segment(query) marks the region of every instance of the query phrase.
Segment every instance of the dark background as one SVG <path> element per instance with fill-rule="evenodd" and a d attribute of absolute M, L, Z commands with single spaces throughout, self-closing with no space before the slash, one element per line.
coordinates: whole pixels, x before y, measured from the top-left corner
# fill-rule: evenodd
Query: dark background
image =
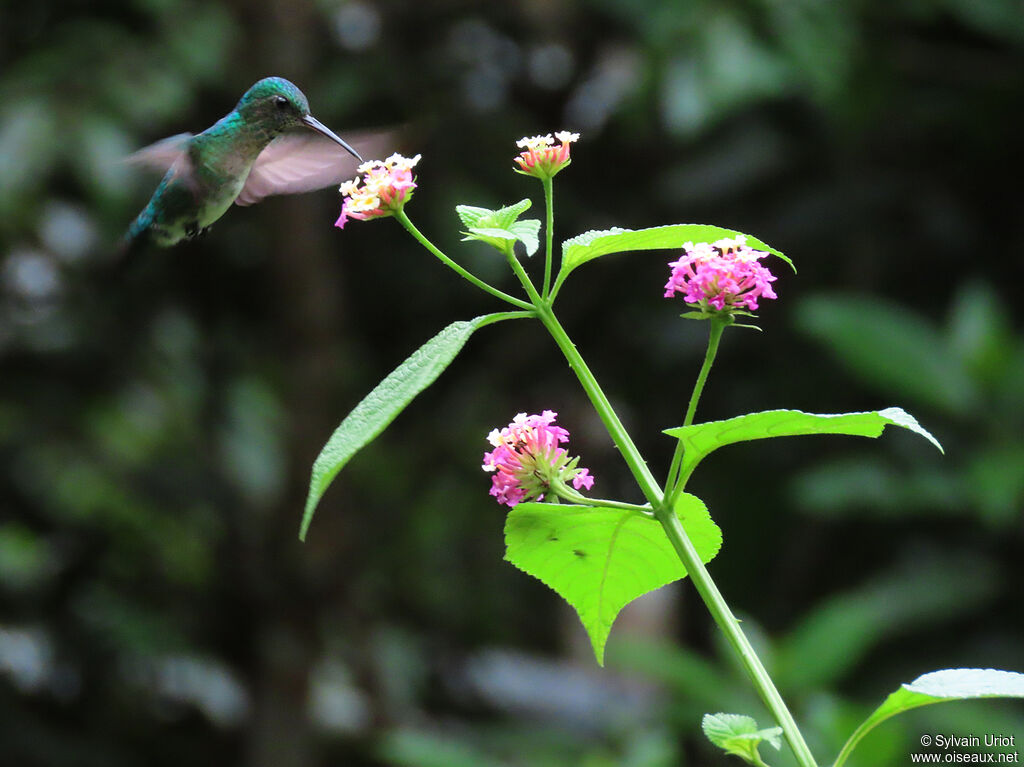
<path fill-rule="evenodd" d="M 1024 342 L 1021 336 L 1024 13 L 1014 0 L 658 2 L 434 2 L 51 0 L 0 9 L 0 763 L 15 765 L 242 765 L 257 767 L 332 765 L 668 767 L 722 763 L 698 733 L 704 711 L 740 711 L 770 722 L 686 582 L 625 613 L 611 634 L 607 669 L 597 669 L 577 620 L 552 592 L 502 561 L 502 518 L 479 468 L 487 432 L 521 411 L 557 410 L 604 497 L 641 498 L 558 351 L 536 323 L 506 323 L 478 333 L 450 369 L 339 477 L 322 504 L 305 545 L 296 539 L 312 459 L 348 410 L 410 352 L 447 323 L 501 308 L 437 263 L 390 220 L 332 228 L 340 201 L 333 189 L 231 210 L 204 239 L 140 257 L 121 273 L 108 267 L 118 239 L 157 181 L 120 162 L 133 149 L 172 133 L 201 130 L 227 112 L 252 82 L 271 73 L 291 78 L 308 94 L 316 116 L 340 133 L 400 125 L 406 154 L 423 153 L 411 218 L 444 249 L 485 278 L 515 289 L 497 253 L 460 239 L 454 204 L 497 206 L 529 196 L 541 207 L 539 184 L 510 172 L 517 138 L 560 129 L 581 131 L 572 166 L 556 179 L 557 240 L 594 228 L 701 221 L 750 232 L 790 255 L 800 274 L 775 263 L 779 299 L 761 310 L 762 333 L 729 331 L 697 416 L 706 420 L 780 406 L 825 413 L 903 405 L 942 441 L 945 457 L 914 435 L 889 431 L 879 441 L 813 438 L 736 446 L 707 459 L 689 488 L 706 500 L 726 539 L 710 570 L 758 646 L 823 764 L 883 696 L 926 670 L 963 665 L 1024 670 L 1021 512 L 1024 499 Z M 680 423 L 707 328 L 677 319 L 681 305 L 661 299 L 670 252 L 612 256 L 576 271 L 559 298 L 559 314 L 659 477 L 673 447 L 659 430 Z M 880 727 L 858 750 L 859 765 L 904 765 L 922 733 L 1024 735 L 1024 710 L 1010 701 L 933 706 Z"/>

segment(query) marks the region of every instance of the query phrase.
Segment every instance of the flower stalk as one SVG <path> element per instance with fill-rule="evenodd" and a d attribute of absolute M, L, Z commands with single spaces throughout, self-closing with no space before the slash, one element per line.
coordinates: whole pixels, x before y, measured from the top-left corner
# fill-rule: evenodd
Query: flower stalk
<path fill-rule="evenodd" d="M 692 391 L 683 423 L 683 427 L 692 425 L 698 403 L 717 353 L 720 340 L 725 328 L 729 323 L 726 316 L 717 315 L 711 317 L 708 345 L 703 363 Z M 680 478 L 678 474 L 684 452 L 683 442 L 678 440 L 671 463 L 666 486 L 671 506 L 685 486 L 687 477 Z"/>
<path fill-rule="evenodd" d="M 545 201 L 545 260 L 543 285 L 541 295 L 548 301 L 553 300 L 550 295 L 553 255 L 553 221 L 554 217 L 553 198 L 553 181 L 551 177 L 543 177 L 542 182 Z"/>
<path fill-rule="evenodd" d="M 475 286 L 497 298 L 525 310 L 533 310 L 534 305 L 506 293 L 494 287 L 480 279 L 458 264 L 440 250 L 418 230 L 403 210 L 398 210 L 393 215 L 405 229 L 426 249 L 452 270 Z"/>

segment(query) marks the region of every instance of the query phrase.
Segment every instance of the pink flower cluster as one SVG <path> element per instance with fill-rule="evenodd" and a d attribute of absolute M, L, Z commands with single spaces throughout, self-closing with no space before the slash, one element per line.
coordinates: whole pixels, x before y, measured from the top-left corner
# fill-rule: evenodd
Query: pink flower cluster
<path fill-rule="evenodd" d="M 551 134 L 523 138 L 517 142 L 517 147 L 525 150 L 513 160 L 521 167 L 517 172 L 544 179 L 552 177 L 570 163 L 570 145 L 579 139 L 579 134 L 565 131 L 555 133 L 553 138 Z M 555 145 L 556 138 L 559 143 Z"/>
<path fill-rule="evenodd" d="M 517 414 L 510 425 L 500 430 L 495 429 L 487 437 L 494 450 L 484 454 L 483 470 L 494 473 L 490 493 L 500 503 L 512 507 L 524 500 L 543 499 L 555 481 L 565 483 L 571 481 L 575 489 L 591 489 L 594 479 L 586 468 L 577 468 L 579 457 L 570 459 L 566 450 L 558 445 L 568 442 L 569 434 L 564 428 L 553 425 L 557 414 L 546 409 L 541 415 Z"/>
<path fill-rule="evenodd" d="M 403 207 L 417 187 L 411 169 L 420 161 L 420 155 L 410 158 L 395 154 L 383 161 L 376 160 L 363 163 L 357 170 L 364 178 L 356 178 L 342 183 L 339 190 L 344 196 L 341 212 L 335 226 L 343 228 L 348 219 L 365 220 L 386 216 Z"/>
<path fill-rule="evenodd" d="M 705 311 L 757 310 L 759 298 L 772 299 L 778 298 L 770 285 L 777 278 L 759 261 L 770 253 L 753 249 L 746 244 L 746 235 L 739 234 L 733 239 L 724 239 L 711 243 L 684 243 L 684 256 L 677 261 L 668 263 L 672 270 L 671 276 L 665 287 L 664 296 L 668 298 L 680 292 L 688 304 Z"/>

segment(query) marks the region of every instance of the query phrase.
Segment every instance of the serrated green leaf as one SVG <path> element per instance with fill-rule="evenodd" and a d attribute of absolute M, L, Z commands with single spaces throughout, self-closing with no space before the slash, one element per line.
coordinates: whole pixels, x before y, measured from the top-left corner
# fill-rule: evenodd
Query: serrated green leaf
<path fill-rule="evenodd" d="M 509 229 L 522 213 L 531 207 L 532 203 L 529 199 L 525 199 L 511 205 L 495 210 L 465 205 L 456 205 L 456 211 L 465 228 L 486 228 Z"/>
<path fill-rule="evenodd" d="M 462 223 L 467 229 L 477 227 L 480 220 L 483 216 L 493 215 L 494 211 L 485 208 L 465 205 L 457 205 L 456 211 Z"/>
<path fill-rule="evenodd" d="M 905 711 L 927 705 L 958 700 L 1001 697 L 1024 698 L 1024 674 L 1005 670 L 961 668 L 941 670 L 927 673 L 892 693 L 854 732 L 844 746 L 834 763 L 834 767 L 841 767 L 860 740 L 872 729 L 885 720 Z"/>
<path fill-rule="evenodd" d="M 518 241 L 523 242 L 528 256 L 532 256 L 539 247 L 539 240 L 537 234 L 541 223 L 536 220 L 524 220 L 513 223 L 510 229 L 471 227 L 462 241 L 480 241 L 492 246 L 502 252 L 506 252 L 506 243 Z"/>
<path fill-rule="evenodd" d="M 782 727 L 772 727 L 759 730 L 756 722 L 752 717 L 736 714 L 718 713 L 704 715 L 702 722 L 702 729 L 706 737 L 716 746 L 728 753 L 739 757 L 751 764 L 763 764 L 759 757 L 757 749 L 761 742 L 766 742 L 777 750 L 781 748 Z"/>
<path fill-rule="evenodd" d="M 463 241 L 478 240 L 504 252 L 508 241 L 522 241 L 528 256 L 532 256 L 539 248 L 539 237 L 540 221 L 532 219 L 519 221 L 518 217 L 532 205 L 528 198 L 495 211 L 487 209 L 461 205 L 455 208 L 467 231 Z"/>
<path fill-rule="evenodd" d="M 590 638 L 598 663 L 603 665 L 604 647 L 615 618 L 624 606 L 643 594 L 686 576 L 686 571 L 658 522 L 640 513 L 605 507 L 536 503 L 520 503 L 509 514 L 505 525 L 506 560 L 549 586 L 576 610 Z M 676 504 L 675 511 L 703 561 L 708 563 L 721 547 L 721 532 L 698 497 L 682 493 Z"/>
<path fill-rule="evenodd" d="M 524 199 L 516 203 L 499 209 L 493 212 L 493 224 L 499 228 L 509 228 L 519 217 L 523 213 L 531 207 L 532 203 L 530 199 Z"/>
<path fill-rule="evenodd" d="M 334 478 L 354 455 L 379 435 L 418 394 L 432 384 L 455 358 L 474 331 L 500 318 L 499 313 L 450 324 L 417 350 L 382 381 L 351 411 L 333 433 L 313 465 L 311 480 L 300 531 L 300 539 L 304 540 L 318 502 Z"/>
<path fill-rule="evenodd" d="M 509 230 L 523 243 L 526 250 L 527 256 L 531 256 L 539 249 L 539 233 L 541 222 L 535 219 L 526 219 L 517 221 L 510 225 Z"/>
<path fill-rule="evenodd" d="M 821 434 L 840 434 L 856 436 L 878 437 L 887 425 L 901 426 L 926 438 L 942 452 L 939 442 L 911 416 L 900 408 L 894 407 L 879 411 L 838 414 L 811 414 L 796 410 L 773 410 L 739 416 L 734 418 L 668 429 L 664 433 L 682 440 L 685 449 L 679 476 L 687 476 L 703 458 L 716 449 L 737 442 L 776 437 Z"/>
<path fill-rule="evenodd" d="M 586 262 L 607 254 L 631 251 L 681 248 L 686 242 L 713 242 L 725 238 L 732 238 L 741 233 L 734 230 L 709 225 L 691 224 L 679 224 L 635 230 L 617 228 L 589 231 L 562 242 L 562 259 L 559 277 L 559 283 L 575 268 Z M 747 242 L 751 247 L 774 254 L 793 267 L 792 261 L 781 252 L 754 237 L 747 235 Z"/>
<path fill-rule="evenodd" d="M 501 240 L 517 240 L 515 234 L 508 230 L 491 227 L 472 227 L 468 229 L 468 234 L 463 239 L 463 241 L 477 240 L 484 241 L 490 238 Z"/>
<path fill-rule="evenodd" d="M 702 721 L 702 729 L 705 735 L 711 743 L 718 747 L 723 748 L 726 741 L 738 735 L 751 734 L 758 730 L 756 720 L 749 716 L 736 714 L 721 713 L 713 714 L 704 714 Z"/>

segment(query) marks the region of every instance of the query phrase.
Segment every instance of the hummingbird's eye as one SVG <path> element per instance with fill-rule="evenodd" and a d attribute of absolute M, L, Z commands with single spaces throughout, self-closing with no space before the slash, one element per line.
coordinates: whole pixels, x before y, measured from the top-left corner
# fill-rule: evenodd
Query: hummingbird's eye
<path fill-rule="evenodd" d="M 278 109 L 286 109 L 289 103 L 288 99 L 283 96 L 275 96 L 275 103 Z"/>

